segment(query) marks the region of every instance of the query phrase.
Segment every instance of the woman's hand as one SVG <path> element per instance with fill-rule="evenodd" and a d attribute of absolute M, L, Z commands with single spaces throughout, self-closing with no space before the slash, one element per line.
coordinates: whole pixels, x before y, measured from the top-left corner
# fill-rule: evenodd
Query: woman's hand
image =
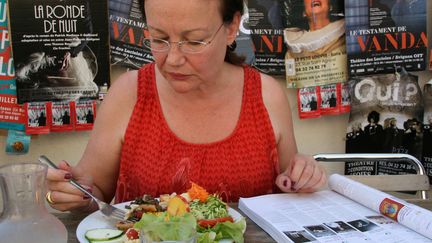
<path fill-rule="evenodd" d="M 49 168 L 47 175 L 47 185 L 48 187 L 47 200 L 50 206 L 55 209 L 62 211 L 66 211 L 82 209 L 89 209 L 89 205 L 91 201 L 90 198 L 71 184 L 70 185 L 69 180 L 73 178 L 84 187 L 88 189 L 88 191 L 92 192 L 92 188 L 93 182 L 91 176 L 87 176 L 82 173 L 77 169 L 69 165 L 66 161 L 63 161 L 58 164 L 58 169 Z"/>
<path fill-rule="evenodd" d="M 320 188 L 325 185 L 327 181 L 327 177 L 324 169 L 318 162 L 314 160 L 312 156 L 308 156 L 299 154 L 296 154 L 290 163 L 290 166 L 276 178 L 276 185 L 284 192 L 312 192 L 316 191 Z"/>

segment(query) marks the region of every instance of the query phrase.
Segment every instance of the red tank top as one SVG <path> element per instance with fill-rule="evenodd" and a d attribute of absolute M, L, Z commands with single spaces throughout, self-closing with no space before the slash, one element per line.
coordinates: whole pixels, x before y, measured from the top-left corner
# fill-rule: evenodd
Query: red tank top
<path fill-rule="evenodd" d="M 215 142 L 204 144 L 194 144 L 181 140 L 171 131 L 166 122 L 162 112 L 155 82 L 155 64 L 148 64 L 140 69 L 138 76 L 137 100 L 125 134 L 125 139 L 121 152 L 120 169 L 116 192 L 116 202 L 132 200 L 145 194 L 149 194 L 156 197 L 162 194 L 175 192 L 180 193 L 185 192 L 190 186 L 191 181 L 203 187 L 210 193 L 217 193 L 227 202 L 238 201 L 239 197 L 248 197 L 275 192 L 275 179 L 279 172 L 278 158 L 274 133 L 268 114 L 262 99 L 260 74 L 250 67 L 244 66 L 244 86 L 241 111 L 235 130 L 226 138 Z"/>

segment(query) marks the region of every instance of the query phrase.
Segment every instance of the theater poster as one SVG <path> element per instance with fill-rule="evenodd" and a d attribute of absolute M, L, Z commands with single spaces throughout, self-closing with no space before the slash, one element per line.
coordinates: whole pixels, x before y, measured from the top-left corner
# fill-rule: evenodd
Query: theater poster
<path fill-rule="evenodd" d="M 248 8 L 250 32 L 255 54 L 255 60 L 253 64 L 256 68 L 265 73 L 272 75 L 285 75 L 284 57 L 286 48 L 283 42 L 283 30 L 281 13 L 279 0 L 248 0 Z"/>
<path fill-rule="evenodd" d="M 423 130 L 423 149 L 422 153 L 423 153 L 422 161 L 426 170 L 426 172 L 430 179 L 432 184 L 432 81 L 424 85 L 423 91 L 424 107 Z"/>
<path fill-rule="evenodd" d="M 427 46 L 428 40 L 426 32 L 426 25 L 427 15 L 426 0 L 361 0 L 351 1 L 347 0 L 345 5 L 346 11 L 346 31 L 348 62 L 348 67 L 350 76 L 357 75 L 363 75 L 379 73 L 390 73 L 394 72 L 395 66 L 399 67 L 403 67 L 408 71 L 416 71 L 425 70 L 427 63 Z"/>
<path fill-rule="evenodd" d="M 17 104 L 15 74 L 15 70 L 13 64 L 13 60 L 11 52 L 10 37 L 8 26 L 7 0 L 0 0 L 0 108 L 0 128 L 5 129 L 24 130 L 25 115 L 23 107 Z"/>
<path fill-rule="evenodd" d="M 364 76 L 354 78 L 349 81 L 350 86 L 351 108 L 346 136 L 346 153 L 400 153 L 409 154 L 417 158 L 421 161 L 422 157 L 423 141 L 423 114 L 424 108 L 422 95 L 417 76 L 411 74 L 403 70 L 397 73 Z M 388 161 L 379 161 L 375 163 L 371 161 L 346 162 L 345 174 L 375 175 L 373 174 L 394 174 L 415 173 L 416 171 L 413 165 L 407 162 L 399 163 Z"/>
<path fill-rule="evenodd" d="M 284 33 L 284 39 L 287 49 L 285 57 L 285 65 L 287 85 L 288 88 L 297 88 L 331 84 L 345 82 L 347 79 L 345 35 L 344 0 L 315 1 L 293 0 L 280 0 L 283 19 Z"/>
<path fill-rule="evenodd" d="M 109 0 L 109 16 L 110 38 L 111 69 L 114 76 L 117 76 L 125 71 L 129 69 L 139 69 L 142 65 L 153 61 L 153 58 L 149 49 L 143 48 L 143 41 L 148 35 L 148 34 L 144 13 L 144 6 L 141 6 L 138 0 Z"/>
<path fill-rule="evenodd" d="M 10 27 L 16 78 L 18 102 L 22 103 L 26 102 L 72 100 L 83 98 L 97 99 L 99 87 L 105 83 L 109 83 L 109 58 L 108 21 L 108 2 L 100 0 L 16 0 L 9 1 Z"/>

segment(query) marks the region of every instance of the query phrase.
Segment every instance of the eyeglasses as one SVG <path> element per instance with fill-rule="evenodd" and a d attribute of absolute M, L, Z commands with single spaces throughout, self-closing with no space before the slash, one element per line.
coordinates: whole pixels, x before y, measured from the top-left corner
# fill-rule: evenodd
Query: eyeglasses
<path fill-rule="evenodd" d="M 198 41 L 188 40 L 175 42 L 171 42 L 166 40 L 155 38 L 145 38 L 143 41 L 145 47 L 155 52 L 166 52 L 171 48 L 171 44 L 176 44 L 181 52 L 186 53 L 198 53 L 203 51 L 205 47 L 212 43 L 216 36 L 224 24 L 222 23 L 221 25 L 210 40 L 208 41 Z"/>

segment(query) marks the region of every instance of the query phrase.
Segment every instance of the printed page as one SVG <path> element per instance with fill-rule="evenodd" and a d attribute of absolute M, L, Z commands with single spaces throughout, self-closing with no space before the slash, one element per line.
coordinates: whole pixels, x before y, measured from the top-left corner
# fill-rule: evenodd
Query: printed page
<path fill-rule="evenodd" d="M 430 242 L 430 240 L 401 225 L 394 221 L 333 191 L 322 191 L 314 193 L 278 194 L 268 195 L 250 198 L 241 198 L 239 204 L 239 208 L 250 218 L 267 232 L 278 242 L 390 242 Z"/>
<path fill-rule="evenodd" d="M 402 200 L 380 191 L 350 179 L 344 176 L 336 174 L 334 174 L 329 177 L 329 188 L 371 209 L 397 221 L 401 224 L 431 239 L 432 239 L 432 212 L 406 202 Z"/>

